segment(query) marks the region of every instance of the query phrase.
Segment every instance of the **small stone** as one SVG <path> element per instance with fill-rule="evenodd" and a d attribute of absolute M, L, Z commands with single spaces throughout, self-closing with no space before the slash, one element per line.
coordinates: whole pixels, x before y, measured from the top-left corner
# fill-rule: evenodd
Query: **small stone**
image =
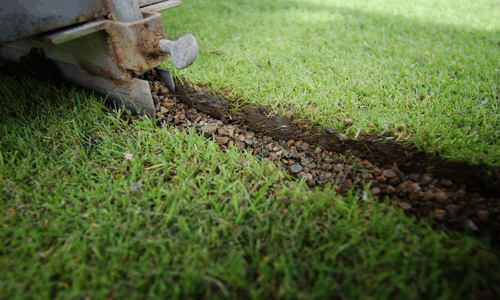
<path fill-rule="evenodd" d="M 229 138 L 224 136 L 225 137 L 221 137 L 219 136 L 215 138 L 216 143 L 219 145 L 225 145 L 229 142 Z"/>
<path fill-rule="evenodd" d="M 411 174 L 410 176 L 410 180 L 414 182 L 416 182 L 420 181 L 421 177 L 421 175 L 419 174 Z"/>
<path fill-rule="evenodd" d="M 464 189 L 460 189 L 457 191 L 457 195 L 460 199 L 461 198 L 465 197 L 466 193 L 466 190 Z"/>
<path fill-rule="evenodd" d="M 250 140 L 254 138 L 255 137 L 255 133 L 253 132 L 247 132 L 246 137 L 246 138 Z"/>
<path fill-rule="evenodd" d="M 238 142 L 239 141 L 244 142 L 246 138 L 245 135 L 241 134 L 237 137 Z"/>
<path fill-rule="evenodd" d="M 396 190 L 393 186 L 389 185 L 384 189 L 385 194 L 393 194 L 397 191 Z"/>
<path fill-rule="evenodd" d="M 346 191 L 352 188 L 353 184 L 351 179 L 348 179 L 344 181 L 341 188 L 342 191 Z"/>
<path fill-rule="evenodd" d="M 244 141 L 246 144 L 250 146 L 253 145 L 253 141 L 247 138 L 245 138 Z"/>
<path fill-rule="evenodd" d="M 302 171 L 303 169 L 303 167 L 299 164 L 295 164 L 290 167 L 290 171 L 295 174 L 296 174 Z"/>
<path fill-rule="evenodd" d="M 386 181 L 387 183 L 387 178 L 382 175 L 376 177 L 377 181 L 385 183 Z"/>
<path fill-rule="evenodd" d="M 407 192 L 407 186 L 403 184 L 400 184 L 396 189 L 399 195 L 401 196 L 405 196 Z"/>
<path fill-rule="evenodd" d="M 457 213 L 457 206 L 452 204 L 451 205 L 447 205 L 445 208 L 452 217 L 455 218 Z"/>
<path fill-rule="evenodd" d="M 245 148 L 245 143 L 240 141 L 237 141 L 235 144 L 236 147 L 240 150 L 244 150 Z"/>
<path fill-rule="evenodd" d="M 424 174 L 421 178 L 421 181 L 419 182 L 423 185 L 426 185 L 432 181 L 432 175 L 428 174 Z"/>
<path fill-rule="evenodd" d="M 421 191 L 420 185 L 418 183 L 412 182 L 407 185 L 408 187 L 408 192 L 412 194 L 416 194 Z"/>
<path fill-rule="evenodd" d="M 468 219 L 465 222 L 465 226 L 471 230 L 474 231 L 478 231 L 478 227 L 477 226 L 472 220 Z"/>
<path fill-rule="evenodd" d="M 434 214 L 434 219 L 441 221 L 443 221 L 444 220 L 446 215 L 446 211 L 441 209 L 438 209 L 434 211 L 433 216 Z"/>
<path fill-rule="evenodd" d="M 451 218 L 453 219 L 448 219 L 447 222 L 452 225 L 461 223 L 462 221 L 461 219 L 455 218 Z"/>
<path fill-rule="evenodd" d="M 220 127 L 217 131 L 220 136 L 228 136 L 228 133 L 224 128 Z"/>
<path fill-rule="evenodd" d="M 335 164 L 337 165 L 333 166 L 333 170 L 336 172 L 339 172 L 343 170 L 344 168 L 344 164 Z"/>
<path fill-rule="evenodd" d="M 175 106 L 175 103 L 171 102 L 166 102 L 162 103 L 162 105 L 163 106 L 170 110 L 171 108 L 172 110 Z"/>
<path fill-rule="evenodd" d="M 295 141 L 296 140 L 290 139 L 286 144 L 288 148 L 289 148 L 294 145 Z"/>
<path fill-rule="evenodd" d="M 433 200 L 435 195 L 434 194 L 431 190 L 427 190 L 429 191 L 424 192 L 422 196 L 422 200 L 425 201 L 429 201 Z"/>
<path fill-rule="evenodd" d="M 343 125 L 347 127 L 351 126 L 351 124 L 352 126 L 354 122 L 353 119 L 349 118 L 347 118 L 343 120 Z"/>
<path fill-rule="evenodd" d="M 316 154 L 314 155 L 319 155 L 322 151 L 323 150 L 319 147 L 316 147 L 314 153 Z"/>
<path fill-rule="evenodd" d="M 202 126 L 200 129 L 204 134 L 205 137 L 208 138 L 212 136 L 216 132 L 217 128 L 217 126 L 213 124 L 209 124 Z M 168 117 L 167 120 L 168 122 Z"/>
<path fill-rule="evenodd" d="M 370 191 L 372 195 L 377 195 L 381 193 L 381 189 L 379 187 L 375 187 L 370 190 Z"/>
<path fill-rule="evenodd" d="M 326 172 L 328 173 L 324 173 L 326 174 L 324 175 L 325 179 L 328 179 L 332 177 L 334 175 L 330 172 Z"/>
<path fill-rule="evenodd" d="M 312 188 L 316 186 L 316 185 L 315 181 L 311 180 L 307 180 L 307 184 L 309 188 Z"/>
<path fill-rule="evenodd" d="M 400 205 L 402 210 L 404 211 L 408 211 L 408 210 L 412 209 L 412 206 L 407 202 L 402 202 Z"/>
<path fill-rule="evenodd" d="M 477 212 L 477 216 L 479 220 L 485 223 L 489 222 L 488 221 L 489 214 L 488 211 L 484 210 L 481 210 Z"/>
<path fill-rule="evenodd" d="M 301 146 L 301 148 L 303 151 L 307 151 L 309 148 L 310 147 L 308 143 L 304 142 Z"/>
<path fill-rule="evenodd" d="M 366 169 L 370 170 L 373 169 L 373 165 L 370 161 L 366 160 L 364 160 L 363 162 L 363 166 L 364 165 Z"/>
<path fill-rule="evenodd" d="M 486 201 L 485 198 L 481 197 L 477 198 L 473 198 L 472 201 L 472 202 L 477 203 L 482 203 Z"/>
<path fill-rule="evenodd" d="M 435 195 L 435 200 L 440 203 L 446 203 L 448 198 L 448 195 L 444 192 L 437 192 Z"/>
<path fill-rule="evenodd" d="M 394 171 L 390 170 L 383 170 L 382 175 L 387 178 L 393 178 L 397 176 L 397 175 Z"/>
<path fill-rule="evenodd" d="M 195 123 L 199 123 L 202 119 L 202 116 L 198 116 L 195 120 Z"/>
<path fill-rule="evenodd" d="M 394 186 L 399 184 L 401 182 L 400 178 L 396 177 L 393 178 L 392 177 L 389 181 L 389 184 L 394 185 Z"/>
<path fill-rule="evenodd" d="M 441 179 L 439 182 L 439 184 L 440 184 L 445 187 L 449 187 L 453 186 L 453 182 L 450 180 L 445 179 Z"/>

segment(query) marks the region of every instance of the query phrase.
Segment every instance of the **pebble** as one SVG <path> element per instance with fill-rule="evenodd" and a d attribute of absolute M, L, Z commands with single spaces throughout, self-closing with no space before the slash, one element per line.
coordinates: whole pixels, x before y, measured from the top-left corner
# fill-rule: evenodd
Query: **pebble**
<path fill-rule="evenodd" d="M 445 179 L 441 179 L 439 182 L 439 184 L 445 187 L 449 187 L 453 186 L 453 182 L 450 180 Z"/>
<path fill-rule="evenodd" d="M 245 143 L 241 141 L 237 141 L 235 144 L 236 147 L 240 150 L 244 150 L 246 146 L 245 147 Z"/>
<path fill-rule="evenodd" d="M 352 188 L 353 184 L 351 179 L 348 179 L 344 181 L 342 185 L 341 190 L 345 192 L 346 191 Z"/>
<path fill-rule="evenodd" d="M 419 174 L 411 174 L 410 176 L 410 180 L 414 182 L 419 182 L 421 177 Z"/>
<path fill-rule="evenodd" d="M 432 175 L 428 174 L 425 174 L 421 177 L 420 184 L 425 185 L 429 184 L 432 180 Z"/>
<path fill-rule="evenodd" d="M 457 206 L 452 204 L 450 205 L 445 206 L 446 211 L 454 218 L 456 217 L 457 213 Z"/>
<path fill-rule="evenodd" d="M 402 202 L 400 205 L 400 206 L 403 211 L 407 211 L 413 208 L 412 207 L 408 202 Z"/>
<path fill-rule="evenodd" d="M 472 220 L 468 219 L 465 222 L 465 226 L 469 229 L 473 231 L 477 231 L 479 230 L 477 226 Z"/>
<path fill-rule="evenodd" d="M 393 194 L 397 191 L 396 190 L 393 186 L 389 185 L 388 184 L 384 190 L 385 193 L 388 194 Z"/>
<path fill-rule="evenodd" d="M 247 138 L 246 139 L 245 137 L 244 142 L 249 146 L 253 145 L 253 141 Z"/>
<path fill-rule="evenodd" d="M 353 125 L 354 122 L 353 119 L 349 118 L 347 118 L 343 120 L 343 125 L 347 127 Z"/>
<path fill-rule="evenodd" d="M 302 171 L 303 169 L 303 167 L 299 164 L 295 164 L 290 167 L 290 171 L 295 174 L 296 174 Z"/>
<path fill-rule="evenodd" d="M 406 186 L 408 186 L 408 192 L 412 194 L 419 194 L 417 193 L 421 191 L 420 185 L 417 183 L 416 183 L 412 182 L 414 183 L 410 183 Z"/>
<path fill-rule="evenodd" d="M 383 170 L 382 175 L 387 178 L 395 178 L 397 175 L 394 171 L 390 170 Z"/>
<path fill-rule="evenodd" d="M 229 138 L 224 136 L 222 137 L 216 137 L 215 140 L 218 145 L 225 145 L 229 142 Z"/>
<path fill-rule="evenodd" d="M 443 221 L 444 220 L 446 215 L 446 211 L 441 209 L 436 209 L 438 210 L 435 210 L 433 214 L 434 218 L 435 219 L 441 221 Z"/>
<path fill-rule="evenodd" d="M 448 199 L 448 195 L 444 192 L 437 192 L 435 195 L 435 200 L 440 203 L 446 203 Z"/>

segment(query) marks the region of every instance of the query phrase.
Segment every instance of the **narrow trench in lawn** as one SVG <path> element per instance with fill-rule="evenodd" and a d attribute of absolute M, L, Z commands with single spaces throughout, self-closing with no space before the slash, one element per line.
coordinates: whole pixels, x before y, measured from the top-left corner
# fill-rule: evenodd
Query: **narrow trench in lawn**
<path fill-rule="evenodd" d="M 407 214 L 420 220 L 431 218 L 435 230 L 450 231 L 469 230 L 480 236 L 490 235 L 493 244 L 500 246 L 500 170 L 493 170 L 480 165 L 453 162 L 437 157 L 431 157 L 409 143 L 396 142 L 390 134 L 371 136 L 362 136 L 355 140 L 346 138 L 332 128 L 318 128 L 311 132 L 302 132 L 291 118 L 269 114 L 265 108 L 245 107 L 237 111 L 232 111 L 228 101 L 209 92 L 184 84 L 175 84 L 176 93 L 172 95 L 154 68 L 138 77 L 149 82 L 157 114 L 158 126 L 167 127 L 174 126 L 182 131 L 189 127 L 196 127 L 199 134 L 216 142 L 222 151 L 232 148 L 248 151 L 259 160 L 268 160 L 292 177 L 303 178 L 311 189 L 329 186 L 340 194 L 359 191 L 367 187 L 375 198 L 382 200 L 388 197 L 391 204 L 401 209 Z M 24 61 L 17 63 L 4 63 L 0 69 L 3 80 L 13 80 L 28 76 L 41 80 L 62 81 L 56 69 L 45 60 L 37 59 L 35 64 Z M 98 147 L 99 137 L 83 138 L 82 146 Z"/>
<path fill-rule="evenodd" d="M 355 140 L 346 138 L 333 129 L 328 127 L 305 133 L 301 131 L 291 118 L 269 114 L 265 108 L 246 107 L 235 112 L 231 110 L 228 101 L 209 92 L 184 84 L 175 84 L 176 94 L 171 94 L 154 69 L 139 77 L 149 82 L 156 109 L 159 126 L 166 127 L 174 126 L 182 131 L 189 127 L 196 127 L 198 133 L 218 144 L 222 151 L 232 148 L 248 151 L 259 160 L 268 160 L 292 177 L 304 178 L 310 188 L 330 186 L 342 195 L 351 190 L 356 192 L 368 186 L 371 193 L 377 199 L 389 198 L 391 204 L 401 209 L 407 214 L 420 220 L 431 218 L 435 230 L 450 231 L 469 230 L 479 235 L 489 234 L 494 244 L 500 243 L 500 178 L 498 170 L 492 170 L 480 165 L 453 162 L 437 157 L 431 157 L 415 148 L 411 143 L 396 142 L 390 134 L 371 136 L 362 136 Z"/>

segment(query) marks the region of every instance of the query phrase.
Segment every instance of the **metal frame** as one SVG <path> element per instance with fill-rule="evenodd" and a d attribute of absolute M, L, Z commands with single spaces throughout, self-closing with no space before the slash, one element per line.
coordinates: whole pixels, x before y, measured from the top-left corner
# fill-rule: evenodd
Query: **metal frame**
<path fill-rule="evenodd" d="M 18 60 L 33 48 L 41 48 L 46 57 L 52 59 L 65 79 L 78 85 L 91 89 L 113 101 L 125 103 L 126 107 L 135 112 L 155 117 L 155 112 L 148 82 L 132 78 L 133 73 L 139 74 L 158 65 L 172 57 L 175 67 L 184 68 L 193 63 L 198 53 L 198 46 L 195 38 L 191 35 L 184 36 L 175 42 L 168 40 L 164 31 L 161 16 L 157 11 L 181 5 L 180 1 L 136 0 L 111 0 L 105 3 L 97 0 L 74 0 L 81 3 L 96 2 L 93 12 L 96 16 L 102 10 L 107 13 L 107 18 L 98 18 L 76 25 L 63 27 L 59 30 L 25 37 L 26 32 L 17 36 L 11 32 L 6 35 L 15 42 L 4 43 L 0 47 L 0 57 L 4 59 Z M 171 72 L 160 72 L 170 90 L 174 91 Z M 46 4 L 58 3 L 62 0 L 47 0 L 39 2 Z M 34 0 L 23 0 L 33 5 Z M 0 3 L 0 8 L 3 8 L 5 3 Z M 76 19 L 82 16 L 75 13 Z M 44 28 L 52 28 L 50 24 Z M 35 18 L 39 24 L 40 19 Z"/>

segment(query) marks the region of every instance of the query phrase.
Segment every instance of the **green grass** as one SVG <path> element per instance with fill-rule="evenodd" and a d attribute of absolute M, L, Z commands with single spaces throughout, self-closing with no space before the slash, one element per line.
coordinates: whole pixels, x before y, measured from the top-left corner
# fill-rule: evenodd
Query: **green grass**
<path fill-rule="evenodd" d="M 388 131 L 397 136 L 399 140 L 410 140 L 421 149 L 457 161 L 480 163 L 496 168 L 500 166 L 500 5 L 498 1 L 467 1 L 439 0 L 416 1 L 360 0 L 355 1 L 323 0 L 281 0 L 277 1 L 235 0 L 208 1 L 193 0 L 184 2 L 182 6 L 163 13 L 167 35 L 173 39 L 185 33 L 192 33 L 197 37 L 201 49 L 199 58 L 192 67 L 174 74 L 233 98 L 234 107 L 245 105 L 264 105 L 276 114 L 292 116 L 302 124 L 332 127 L 351 137 Z M 345 129 L 341 121 L 347 117 L 354 119 L 354 125 Z"/>
<path fill-rule="evenodd" d="M 156 127 L 154 120 L 143 118 L 130 124 L 121 118 L 125 111 L 104 114 L 100 99 L 78 89 L 25 79 L 21 81 L 0 82 L 0 244 L 0 299 L 371 299 L 472 299 L 500 280 L 498 259 L 488 246 L 488 241 L 457 234 L 449 235 L 432 231 L 429 224 L 417 223 L 399 210 L 377 203 L 366 191 L 340 198 L 330 189 L 310 191 L 304 183 L 288 179 L 271 164 L 257 161 L 250 155 L 232 150 L 222 153 L 214 143 L 193 133 Z M 84 136 L 102 139 L 97 150 L 79 148 Z M 133 154 L 133 159 L 126 159 L 125 153 Z"/>

